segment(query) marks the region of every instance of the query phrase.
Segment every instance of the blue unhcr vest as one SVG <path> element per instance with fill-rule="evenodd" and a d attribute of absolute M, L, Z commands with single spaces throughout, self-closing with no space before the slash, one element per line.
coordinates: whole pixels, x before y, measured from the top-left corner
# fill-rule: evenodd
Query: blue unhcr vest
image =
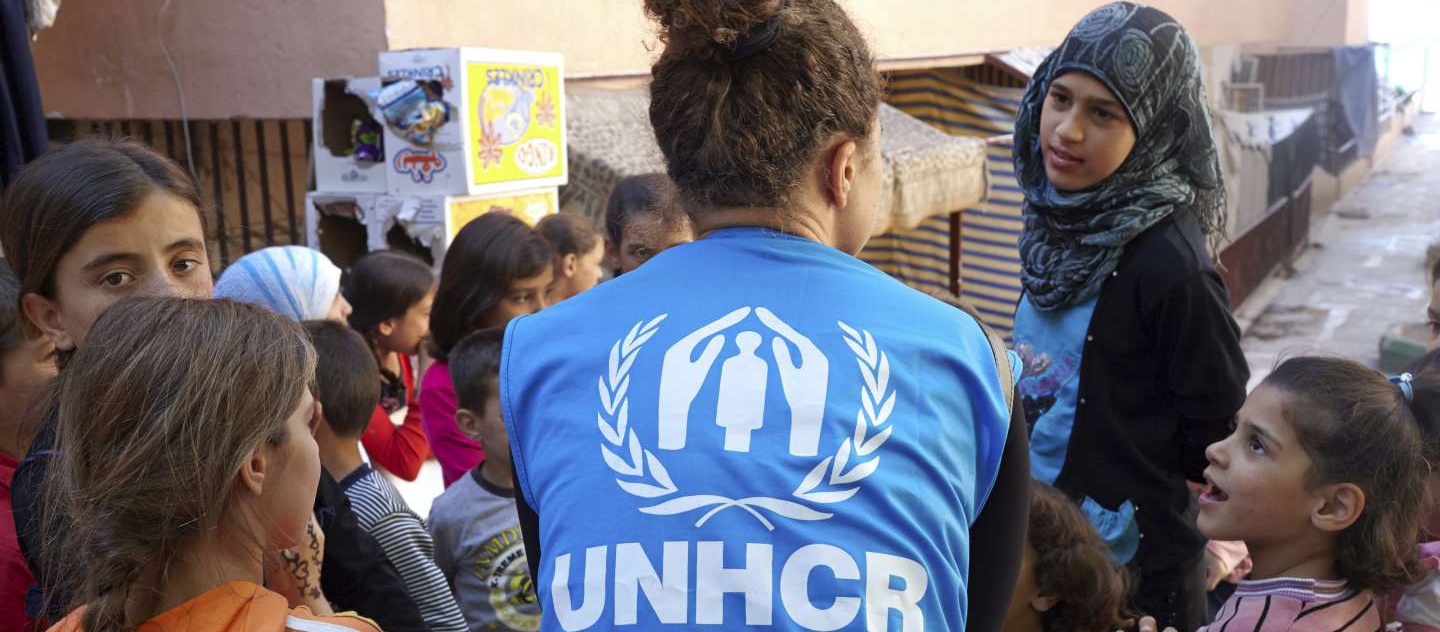
<path fill-rule="evenodd" d="M 541 561 L 535 587 L 544 611 L 542 630 L 774 629 L 779 630 L 963 630 L 969 562 L 968 532 L 996 478 L 1009 418 L 992 350 L 979 326 L 963 312 L 907 287 L 853 257 L 812 241 L 763 229 L 730 229 L 663 253 L 640 269 L 533 316 L 515 319 L 506 332 L 500 391 L 521 493 L 540 516 Z"/>

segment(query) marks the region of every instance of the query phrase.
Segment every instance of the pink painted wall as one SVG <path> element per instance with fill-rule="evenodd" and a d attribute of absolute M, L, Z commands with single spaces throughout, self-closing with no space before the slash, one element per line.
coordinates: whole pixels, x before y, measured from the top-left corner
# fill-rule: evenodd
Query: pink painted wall
<path fill-rule="evenodd" d="M 162 35 L 174 53 L 192 118 L 263 117 L 306 117 L 310 115 L 310 77 L 375 74 L 377 51 L 429 46 L 477 46 L 563 52 L 571 77 L 646 73 L 658 42 L 638 0 L 545 0 L 541 12 L 532 0 L 174 0 L 157 32 L 154 19 L 164 0 L 64 0 L 56 27 L 43 33 L 34 48 L 47 112 L 71 118 L 178 118 L 179 110 L 174 83 L 156 38 Z M 1081 15 L 1103 2 L 1091 0 L 840 0 L 865 32 L 881 59 L 955 56 L 1056 43 Z M 1150 0 L 1182 21 L 1200 44 L 1339 45 L 1363 37 L 1369 0 Z M 1339 8 L 1323 13 L 1316 8 L 1328 3 Z"/>
<path fill-rule="evenodd" d="M 306 117 L 311 113 L 311 77 L 375 74 L 376 52 L 385 46 L 383 0 L 173 0 L 156 30 L 156 16 L 165 0 L 64 0 L 53 28 L 41 32 L 32 48 L 45 109 L 52 116 L 74 118 L 180 118 L 175 82 L 158 42 L 163 37 L 176 63 L 191 118 L 267 117 Z"/>

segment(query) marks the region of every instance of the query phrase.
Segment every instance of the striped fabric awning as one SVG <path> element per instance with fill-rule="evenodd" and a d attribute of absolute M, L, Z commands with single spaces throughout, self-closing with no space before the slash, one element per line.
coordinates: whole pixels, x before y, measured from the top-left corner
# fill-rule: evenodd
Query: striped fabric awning
<path fill-rule="evenodd" d="M 891 106 L 883 104 L 878 115 L 884 130 L 880 142 L 884 173 L 876 231 L 915 227 L 934 215 L 944 217 L 953 210 L 984 199 L 987 187 L 984 144 L 972 138 L 953 138 Z M 569 184 L 560 189 L 560 210 L 583 215 L 600 222 L 610 191 L 624 177 L 663 172 L 665 167 L 650 123 L 648 91 L 641 89 L 620 90 L 574 89 L 567 94 L 567 114 Z"/>
<path fill-rule="evenodd" d="M 860 257 L 918 289 L 949 291 L 952 271 L 958 273 L 961 296 L 973 304 L 988 324 L 1008 339 L 1013 328 L 1015 307 L 1020 295 L 1018 239 L 1023 226 L 1021 207 L 1024 198 L 1014 177 L 1010 137 L 1024 89 L 1012 75 L 990 65 L 958 69 L 931 69 L 890 74 L 887 101 L 901 110 L 949 134 L 987 139 L 986 156 L 991 191 L 986 201 L 960 211 L 958 223 L 947 217 L 932 218 L 913 230 L 896 231 L 873 238 Z M 951 244 L 952 231 L 959 231 L 959 262 L 952 261 Z"/>

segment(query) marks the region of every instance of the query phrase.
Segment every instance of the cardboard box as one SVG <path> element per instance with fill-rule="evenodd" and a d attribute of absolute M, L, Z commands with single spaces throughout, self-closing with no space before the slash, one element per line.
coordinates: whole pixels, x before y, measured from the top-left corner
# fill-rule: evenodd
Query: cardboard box
<path fill-rule="evenodd" d="M 448 247 L 463 226 L 481 215 L 491 212 L 509 213 L 533 225 L 545 216 L 558 212 L 558 188 L 549 188 L 484 196 L 378 196 L 376 203 L 376 230 L 385 237 L 387 247 L 426 252 L 432 258 L 438 274 Z"/>
<path fill-rule="evenodd" d="M 377 207 L 379 194 L 335 192 L 309 192 L 306 197 L 306 212 L 305 219 L 307 242 L 310 247 L 323 253 L 342 269 L 346 269 L 366 252 L 387 247 L 384 235 L 379 229 Z"/>
<path fill-rule="evenodd" d="M 379 53 L 379 66 L 383 84 L 407 80 L 423 81 L 428 91 L 449 105 L 450 119 L 436 129 L 428 145 L 410 141 L 392 125 L 385 125 L 389 193 L 438 196 L 477 196 L 564 185 L 567 181 L 564 104 L 563 57 L 555 53 L 536 53 L 473 48 L 445 49 L 419 49 Z"/>
<path fill-rule="evenodd" d="M 360 78 L 314 79 L 312 83 L 313 115 L 313 138 L 316 190 L 327 192 L 354 192 L 387 193 L 388 162 L 382 157 L 381 161 L 358 160 L 353 153 L 353 126 L 356 120 L 379 126 L 364 96 L 380 87 L 380 80 L 377 76 Z"/>

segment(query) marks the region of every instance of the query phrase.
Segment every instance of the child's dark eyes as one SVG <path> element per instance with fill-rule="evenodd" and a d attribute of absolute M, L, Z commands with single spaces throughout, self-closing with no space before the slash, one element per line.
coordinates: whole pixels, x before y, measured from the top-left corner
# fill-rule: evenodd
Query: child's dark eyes
<path fill-rule="evenodd" d="M 100 284 L 109 288 L 116 288 L 124 286 L 134 279 L 134 276 L 129 273 L 116 271 L 104 275 L 100 280 Z"/>
<path fill-rule="evenodd" d="M 1109 122 L 1116 119 L 1113 113 L 1107 110 L 1098 108 L 1093 112 L 1097 119 L 1105 122 Z"/>
<path fill-rule="evenodd" d="M 1266 448 L 1262 441 L 1257 436 L 1253 436 L 1249 439 L 1247 447 L 1253 452 L 1260 454 L 1266 454 Z"/>
<path fill-rule="evenodd" d="M 192 259 L 183 259 L 175 262 L 172 267 L 175 271 L 183 274 L 190 272 L 200 267 L 200 262 Z"/>

